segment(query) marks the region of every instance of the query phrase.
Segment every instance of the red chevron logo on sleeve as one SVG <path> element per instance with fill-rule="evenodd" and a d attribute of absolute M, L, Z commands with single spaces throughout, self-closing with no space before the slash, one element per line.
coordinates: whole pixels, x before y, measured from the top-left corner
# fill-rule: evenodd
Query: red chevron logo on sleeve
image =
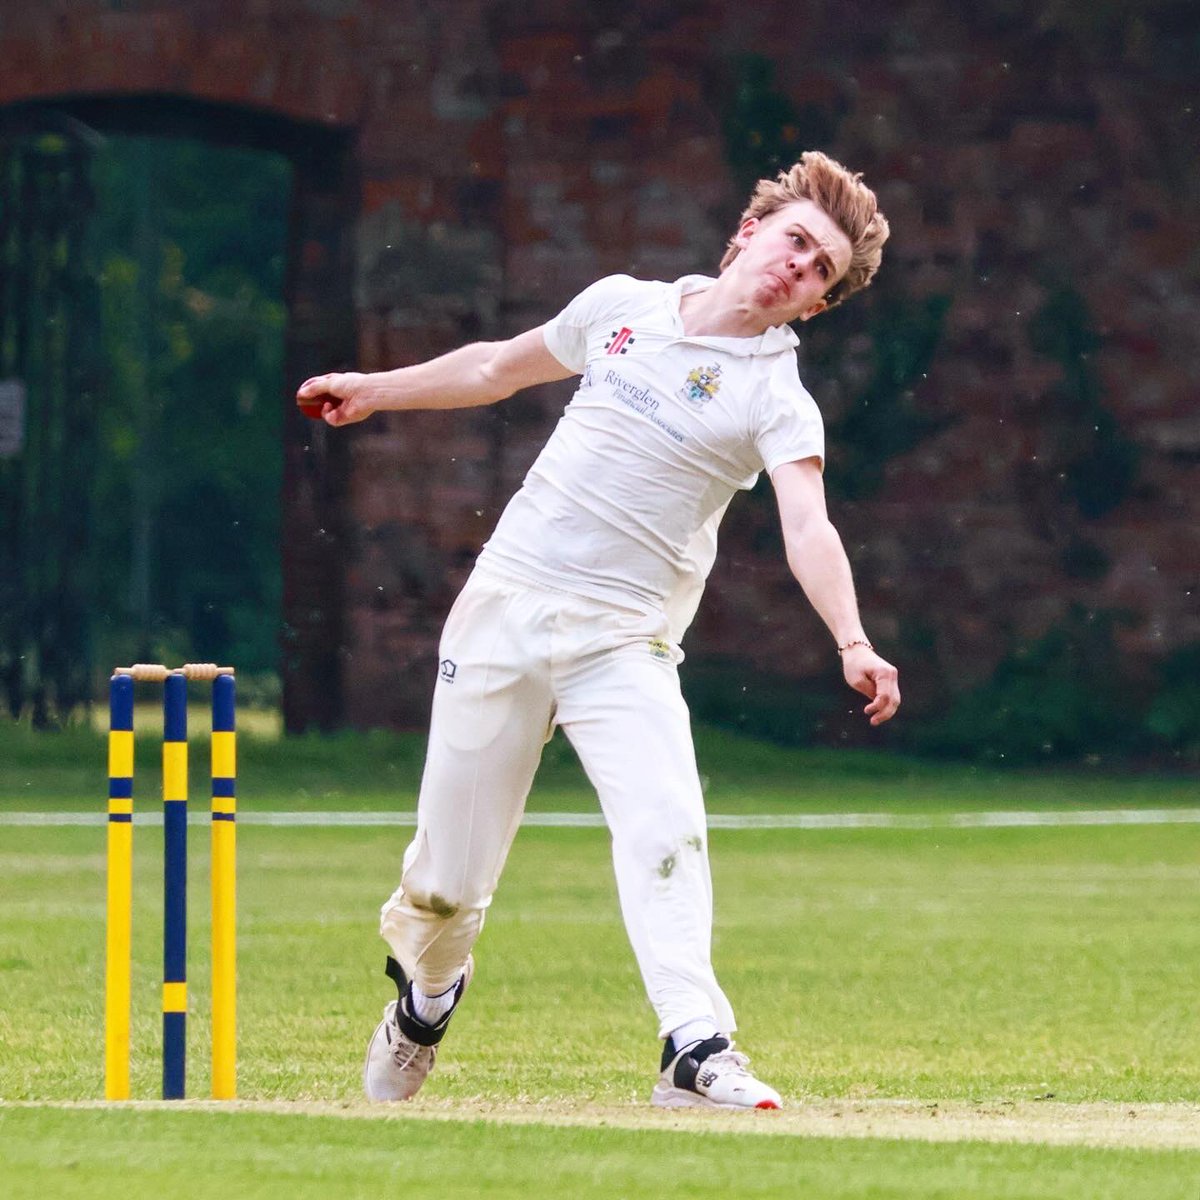
<path fill-rule="evenodd" d="M 627 327 L 623 327 L 618 331 L 613 331 L 605 346 L 606 354 L 612 355 L 626 353 L 629 346 L 633 344 L 635 340 L 632 335 L 632 330 Z"/>

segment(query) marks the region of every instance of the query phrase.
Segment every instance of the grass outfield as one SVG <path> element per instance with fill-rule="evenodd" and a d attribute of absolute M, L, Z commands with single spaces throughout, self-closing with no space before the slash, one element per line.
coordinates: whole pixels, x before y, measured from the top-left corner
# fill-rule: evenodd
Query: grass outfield
<path fill-rule="evenodd" d="M 352 1200 L 393 1195 L 496 1200 L 620 1200 L 722 1196 L 850 1200 L 1195 1200 L 1199 1156 L 1184 1153 L 965 1143 L 952 1145 L 817 1138 L 755 1138 L 724 1132 L 689 1133 L 386 1119 L 369 1120 L 253 1113 L 0 1110 L 0 1141 L 5 1147 L 5 1195 L 11 1200 L 103 1200 L 178 1194 L 201 1200 Z"/>
<path fill-rule="evenodd" d="M 1195 1199 L 1200 1192 L 1200 1033 L 1194 1015 L 1194 964 L 1200 960 L 1200 830 L 1196 825 L 1003 829 L 713 831 L 717 900 L 716 965 L 743 1021 L 739 1042 L 790 1103 L 782 1114 L 660 1114 L 645 1105 L 658 1057 L 653 1023 L 621 928 L 602 829 L 523 829 L 478 949 L 479 973 L 426 1092 L 398 1114 L 360 1104 L 361 1050 L 388 994 L 374 914 L 394 881 L 407 831 L 393 828 L 283 828 L 246 825 L 239 834 L 240 1109 L 89 1106 L 102 1092 L 103 828 L 1 827 L 0 867 L 0 1193 L 11 1197 L 148 1195 L 167 1184 L 195 1196 L 372 1196 L 404 1186 L 443 1196 L 694 1196 L 722 1189 L 742 1195 L 996 1200 Z M 1196 804 L 1195 781 L 996 774 L 868 756 L 798 755 L 706 733 L 700 745 L 714 812 L 806 810 L 950 811 L 977 808 Z M 410 797 L 421 753 L 418 740 L 374 737 L 245 742 L 240 792 L 244 810 L 289 807 L 298 780 L 307 780 L 308 808 L 366 808 Z M 81 731 L 47 739 L 0 729 L 0 811 L 103 808 L 103 741 Z M 160 833 L 136 831 L 134 1095 L 158 1092 Z M 193 831 L 190 1095 L 207 1093 L 207 843 L 200 830 Z M 533 808 L 594 808 L 568 757 L 556 750 Z M 158 785 L 151 768 L 139 792 L 147 809 Z"/>
<path fill-rule="evenodd" d="M 696 732 L 697 754 L 710 812 L 924 812 L 950 809 L 1095 808 L 1138 806 L 1193 808 L 1200 802 L 1196 776 L 1101 771 L 1097 768 L 1030 770 L 922 760 L 897 754 L 850 750 L 797 750 L 769 745 L 709 727 Z M 271 714 L 239 713 L 239 806 L 246 810 L 393 810 L 414 808 L 424 752 L 423 736 L 382 732 L 279 738 Z M 35 733 L 26 726 L 0 720 L 0 811 L 104 810 L 105 737 L 97 730 L 80 725 L 59 733 Z M 529 807 L 536 811 L 596 811 L 596 802 L 571 749 L 560 732 L 547 747 Z M 158 766 L 161 756 L 161 713 L 151 705 L 139 705 L 136 716 L 138 735 L 136 792 L 140 803 L 152 805 L 159 796 Z M 193 797 L 203 797 L 208 757 L 206 708 L 196 693 L 190 718 Z"/>

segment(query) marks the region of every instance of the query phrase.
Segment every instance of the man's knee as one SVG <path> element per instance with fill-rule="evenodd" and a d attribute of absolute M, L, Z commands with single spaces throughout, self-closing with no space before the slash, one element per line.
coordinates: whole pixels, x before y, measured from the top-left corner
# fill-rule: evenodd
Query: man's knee
<path fill-rule="evenodd" d="M 703 830 L 689 831 L 685 829 L 670 835 L 660 830 L 646 836 L 633 836 L 622 840 L 622 846 L 613 845 L 619 857 L 638 863 L 662 879 L 669 879 L 679 868 L 702 867 L 707 863 L 707 843 Z"/>
<path fill-rule="evenodd" d="M 424 890 L 414 889 L 406 885 L 403 890 L 403 897 L 410 907 L 443 920 L 447 920 L 457 915 L 465 906 L 461 897 L 454 894 L 446 894 L 433 890 Z"/>

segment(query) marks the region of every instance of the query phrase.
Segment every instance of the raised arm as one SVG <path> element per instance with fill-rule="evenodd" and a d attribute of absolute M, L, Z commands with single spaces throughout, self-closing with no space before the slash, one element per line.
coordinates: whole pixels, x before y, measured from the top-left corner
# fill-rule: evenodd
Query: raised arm
<path fill-rule="evenodd" d="M 841 655 L 844 677 L 850 686 L 871 699 L 864 710 L 873 726 L 892 718 L 900 703 L 897 669 L 874 652 L 864 631 L 859 614 L 850 566 L 840 537 L 828 518 L 823 482 L 818 460 L 813 458 L 782 464 L 772 473 L 789 567 L 806 595 L 831 632 Z"/>
<path fill-rule="evenodd" d="M 320 416 L 332 427 L 360 421 L 377 411 L 462 408 L 492 404 L 525 387 L 566 378 L 575 373 L 563 366 L 546 347 L 541 326 L 506 341 L 474 343 L 421 364 L 376 373 L 335 373 L 310 378 L 299 387 L 296 400 L 306 406 L 320 405 Z"/>

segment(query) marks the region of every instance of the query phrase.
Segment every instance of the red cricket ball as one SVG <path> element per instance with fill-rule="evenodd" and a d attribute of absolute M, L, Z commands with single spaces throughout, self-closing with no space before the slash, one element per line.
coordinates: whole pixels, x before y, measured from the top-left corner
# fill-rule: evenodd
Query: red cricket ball
<path fill-rule="evenodd" d="M 301 412 L 307 417 L 314 420 L 321 420 L 323 407 L 327 402 L 336 408 L 342 403 L 341 399 L 328 393 L 320 393 L 316 395 L 302 398 L 298 396 L 296 403 Z"/>

